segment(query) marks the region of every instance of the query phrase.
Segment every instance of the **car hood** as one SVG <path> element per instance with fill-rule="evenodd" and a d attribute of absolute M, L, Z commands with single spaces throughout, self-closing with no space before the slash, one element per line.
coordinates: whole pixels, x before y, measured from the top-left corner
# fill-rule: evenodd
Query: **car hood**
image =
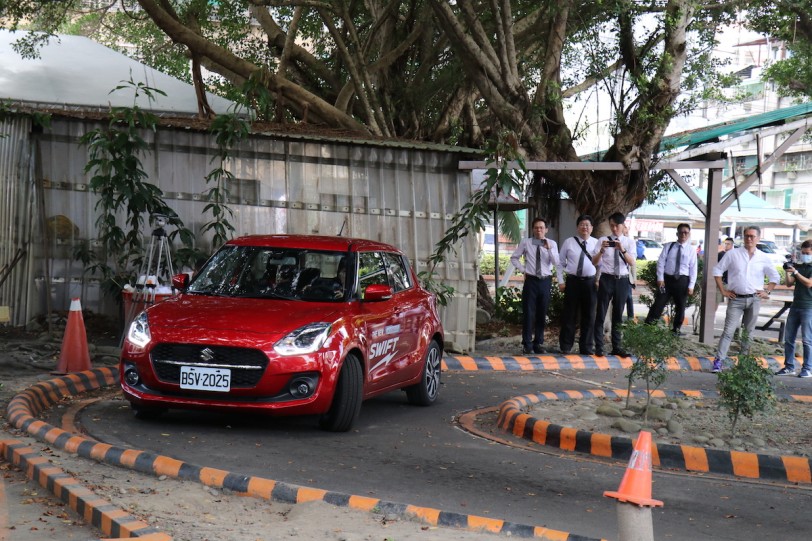
<path fill-rule="evenodd" d="M 204 330 L 213 331 L 223 331 L 280 336 L 309 323 L 326 321 L 332 322 L 339 318 L 342 311 L 333 303 L 320 303 L 267 299 L 235 298 L 181 294 L 159 303 L 148 310 L 150 328 L 154 333 L 170 327 L 174 333 L 182 329 L 193 329 L 197 332 Z M 347 305 L 342 302 L 341 307 L 346 310 Z"/>

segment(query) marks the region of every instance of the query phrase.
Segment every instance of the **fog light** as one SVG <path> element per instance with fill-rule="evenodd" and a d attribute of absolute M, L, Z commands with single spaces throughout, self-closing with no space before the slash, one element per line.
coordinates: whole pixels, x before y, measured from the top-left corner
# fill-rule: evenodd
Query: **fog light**
<path fill-rule="evenodd" d="M 138 373 L 135 368 L 130 368 L 125 371 L 124 378 L 126 383 L 131 386 L 135 386 L 139 384 L 140 378 Z"/>
<path fill-rule="evenodd" d="M 293 379 L 289 385 L 289 393 L 295 398 L 306 398 L 310 396 L 314 393 L 316 386 L 316 379 L 312 377 L 301 376 Z"/>

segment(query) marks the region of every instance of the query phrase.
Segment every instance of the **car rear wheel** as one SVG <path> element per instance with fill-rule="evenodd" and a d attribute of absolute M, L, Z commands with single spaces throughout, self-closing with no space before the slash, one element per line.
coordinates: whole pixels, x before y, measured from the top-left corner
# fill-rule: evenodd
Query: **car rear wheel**
<path fill-rule="evenodd" d="M 332 404 L 329 411 L 320 418 L 320 426 L 325 430 L 335 432 L 344 432 L 349 430 L 359 414 L 362 401 L 363 379 L 360 360 L 354 355 L 350 353 L 345 360 L 340 372 Z"/>
<path fill-rule="evenodd" d="M 429 345 L 426 354 L 422 377 L 419 383 L 405 389 L 407 394 L 408 401 L 412 404 L 420 406 L 428 406 L 434 403 L 437 397 L 439 389 L 441 372 L 441 350 L 436 341 L 432 340 Z"/>

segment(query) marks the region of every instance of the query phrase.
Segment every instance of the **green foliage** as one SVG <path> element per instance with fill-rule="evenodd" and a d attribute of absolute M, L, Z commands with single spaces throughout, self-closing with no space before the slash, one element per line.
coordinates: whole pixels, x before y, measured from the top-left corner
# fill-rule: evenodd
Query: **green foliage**
<path fill-rule="evenodd" d="M 89 184 L 91 191 L 99 197 L 95 207 L 99 214 L 96 221 L 98 245 L 88 244 L 79 246 L 73 255 L 84 264 L 86 273 L 101 275 L 106 290 L 118 292 L 131 279 L 136 269 L 143 261 L 142 229 L 147 225 L 144 217 L 156 214 L 167 216 L 169 224 L 178 227 L 170 239 L 178 235 L 187 247 L 192 244 L 193 234 L 184 228 L 182 222 L 162 198 L 163 192 L 156 186 L 147 182 L 148 174 L 143 168 L 141 156 L 149 151 L 149 144 L 141 135 L 141 130 L 156 131 L 158 118 L 134 105 L 130 108 L 118 107 L 111 108 L 109 126 L 89 131 L 79 141 L 88 147 L 89 158 L 84 171 L 92 174 Z M 152 101 L 155 95 L 164 93 L 141 83 L 135 83 L 131 78 L 110 92 L 131 88 L 134 93 L 134 102 L 142 94 Z M 124 225 L 118 222 L 120 214 L 124 214 Z"/>
<path fill-rule="evenodd" d="M 622 326 L 622 341 L 625 347 L 635 358 L 628 375 L 628 391 L 630 391 L 634 381 L 641 379 L 645 381 L 647 396 L 646 407 L 648 408 L 652 392 L 658 388 L 665 380 L 667 375 L 666 360 L 677 354 L 679 341 L 670 329 L 660 322 L 650 324 L 629 322 Z M 626 407 L 628 408 L 630 392 L 627 395 Z"/>
<path fill-rule="evenodd" d="M 235 230 L 228 218 L 233 216 L 233 212 L 227 204 L 231 195 L 227 184 L 234 179 L 234 175 L 227 167 L 230 150 L 249 135 L 249 127 L 246 121 L 234 114 L 218 115 L 212 122 L 211 131 L 215 138 L 218 148 L 218 153 L 211 161 L 218 160 L 215 168 L 206 175 L 206 183 L 212 185 L 203 195 L 208 202 L 203 209 L 204 214 L 210 212 L 213 219 L 202 226 L 201 233 L 213 231 L 212 247 L 214 251 L 231 238 Z"/>
<path fill-rule="evenodd" d="M 495 317 L 503 321 L 511 323 L 522 323 L 522 304 L 521 289 L 513 286 L 504 286 L 497 288 L 495 307 Z"/>
<path fill-rule="evenodd" d="M 489 151 L 488 168 L 482 185 L 451 219 L 451 225 L 446 231 L 444 236 L 435 246 L 434 252 L 428 258 L 429 270 L 419 273 L 418 277 L 427 288 L 435 287 L 436 281 L 430 279 L 433 275 L 437 266 L 445 262 L 449 253 L 456 253 L 455 245 L 467 236 L 483 230 L 490 217 L 488 205 L 492 193 L 524 193 L 525 182 L 528 174 L 519 151 L 518 142 L 514 134 L 505 132 Z M 446 305 L 450 296 L 446 290 L 428 289 L 436 294 L 441 305 Z M 511 167 L 511 161 L 518 162 L 518 170 Z M 500 292 L 497 288 L 497 299 Z"/>
<path fill-rule="evenodd" d="M 485 275 L 494 275 L 494 270 L 495 257 L 493 253 L 482 252 L 479 265 L 479 273 Z M 506 271 L 510 261 L 510 256 L 506 254 L 500 254 L 499 259 L 499 264 L 500 276 L 503 276 Z"/>
<path fill-rule="evenodd" d="M 752 354 L 738 355 L 738 362 L 729 368 L 718 373 L 717 387 L 720 397 L 719 401 L 721 406 L 727 409 L 728 416 L 732 423 L 731 431 L 734 435 L 740 415 L 751 419 L 756 412 L 768 412 L 775 406 L 776 398 L 772 383 L 773 374 L 769 368 L 762 365 L 758 357 Z"/>

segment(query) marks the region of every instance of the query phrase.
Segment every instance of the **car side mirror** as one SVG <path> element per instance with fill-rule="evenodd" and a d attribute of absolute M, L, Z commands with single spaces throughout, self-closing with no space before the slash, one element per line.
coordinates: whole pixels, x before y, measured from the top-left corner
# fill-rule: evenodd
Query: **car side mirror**
<path fill-rule="evenodd" d="M 181 273 L 172 276 L 172 287 L 177 290 L 182 292 L 185 291 L 188 286 L 189 282 L 189 275 L 185 273 Z"/>
<path fill-rule="evenodd" d="M 382 284 L 373 284 L 365 287 L 363 299 L 365 301 L 374 302 L 387 300 L 391 299 L 393 293 L 390 286 Z"/>

